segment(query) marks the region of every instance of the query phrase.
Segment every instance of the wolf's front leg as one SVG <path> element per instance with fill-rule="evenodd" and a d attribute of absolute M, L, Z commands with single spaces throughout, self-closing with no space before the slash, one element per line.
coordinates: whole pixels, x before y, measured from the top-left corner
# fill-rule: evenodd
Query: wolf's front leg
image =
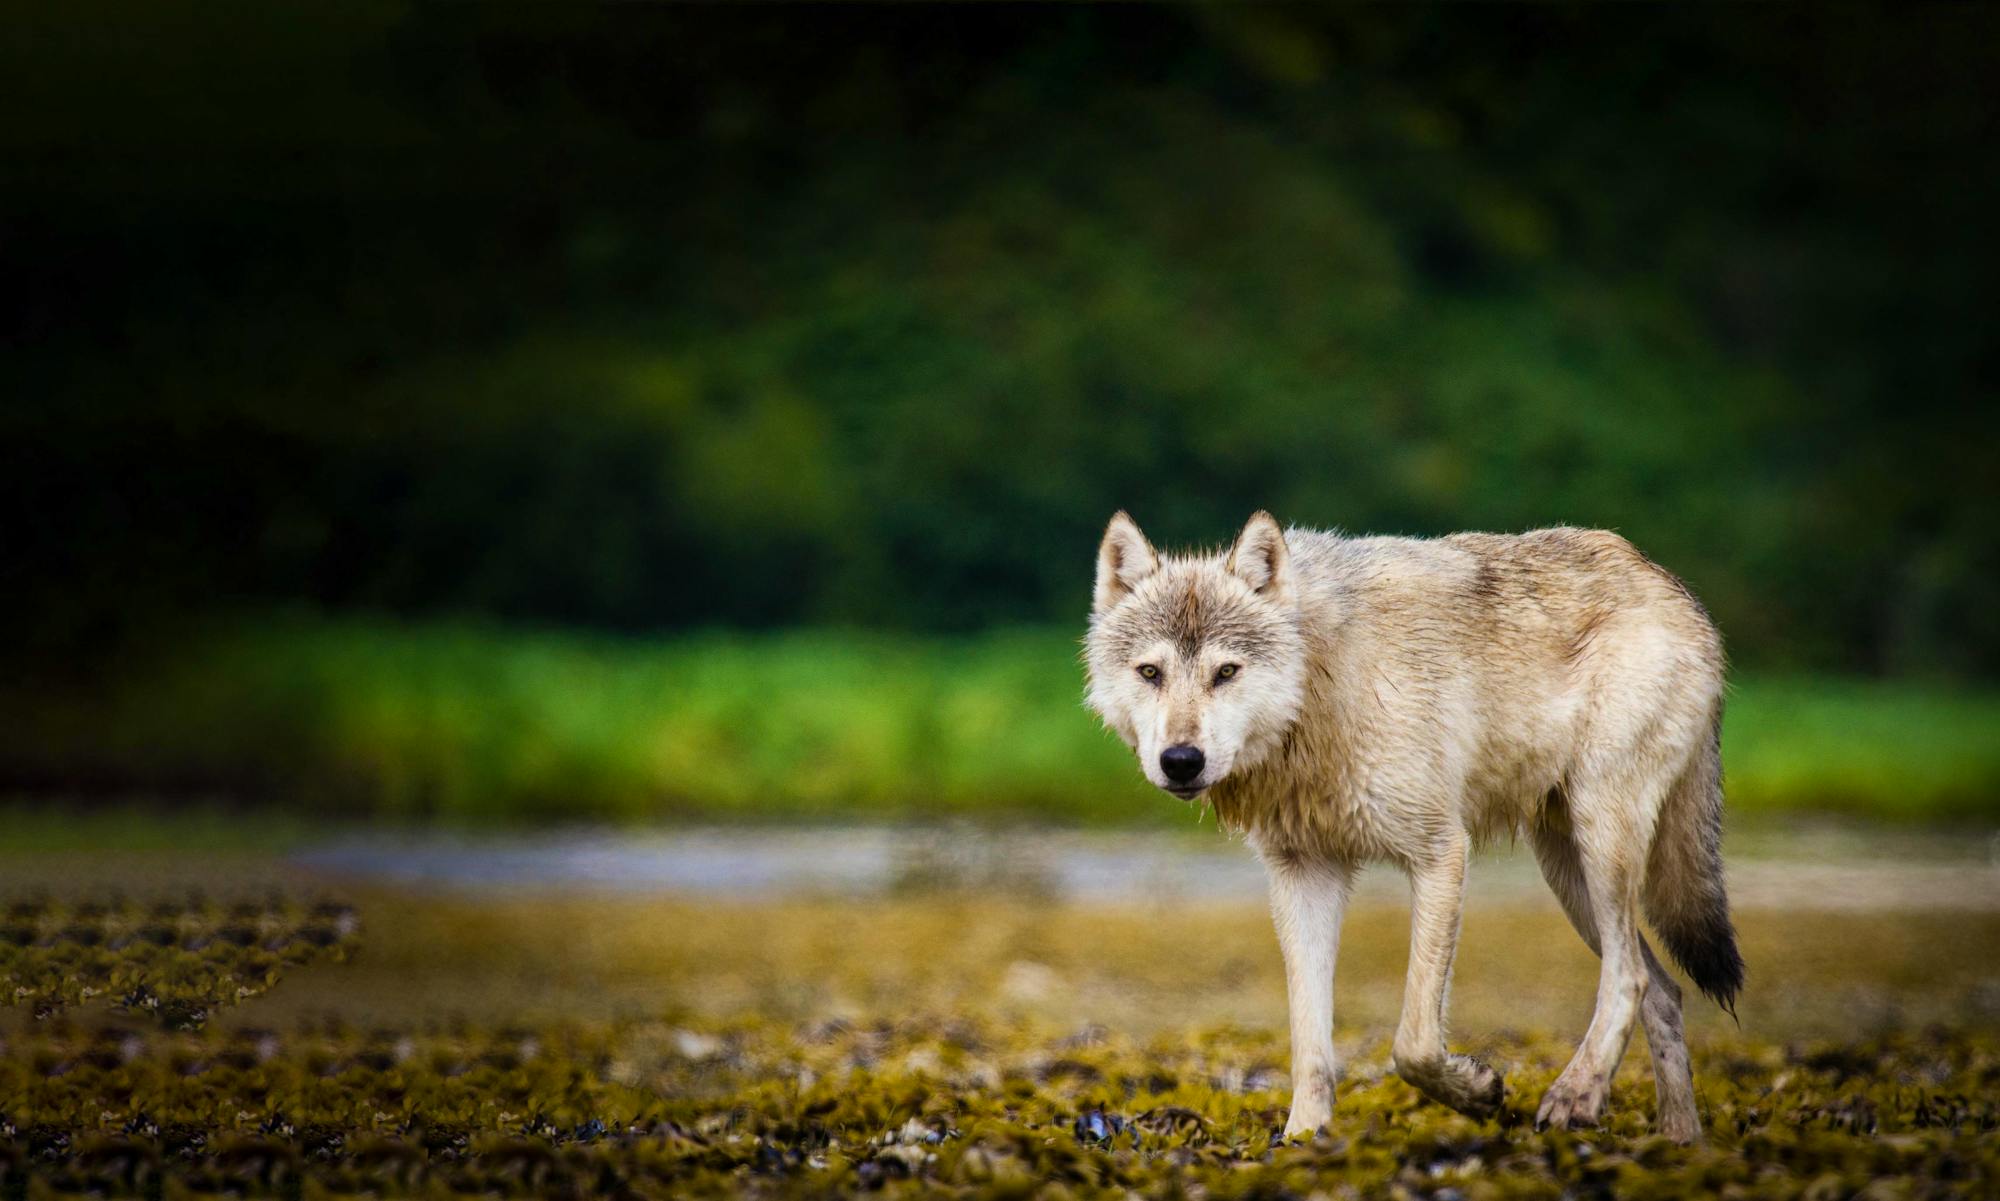
<path fill-rule="evenodd" d="M 1445 1003 L 1460 924 L 1469 841 L 1463 831 L 1456 830 L 1428 861 L 1411 864 L 1412 932 L 1404 1006 L 1392 1050 L 1397 1073 L 1428 1097 L 1474 1117 L 1490 1117 L 1498 1111 L 1505 1090 L 1500 1073 L 1478 1060 L 1448 1053 L 1445 1037 Z"/>
<path fill-rule="evenodd" d="M 1264 851 L 1274 923 L 1285 962 L 1290 1015 L 1293 1097 L 1284 1136 L 1313 1133 L 1331 1119 L 1336 1077 L 1332 1036 L 1333 984 L 1340 928 L 1352 874 L 1351 867 L 1283 852 Z"/>

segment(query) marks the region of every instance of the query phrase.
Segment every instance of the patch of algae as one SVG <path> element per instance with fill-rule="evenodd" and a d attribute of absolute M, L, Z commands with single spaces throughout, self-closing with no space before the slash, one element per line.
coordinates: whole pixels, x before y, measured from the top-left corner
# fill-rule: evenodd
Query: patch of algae
<path fill-rule="evenodd" d="M 11 1194 L 542 1195 L 814 1197 L 865 1192 L 963 1197 L 1421 1197 L 1478 1199 L 1575 1196 L 1903 1197 L 1993 1195 L 2000 1183 L 2000 1048 L 1992 1039 L 1940 1030 L 1914 1035 L 1783 1047 L 1746 1040 L 1710 1049 L 1698 1064 L 1708 1143 L 1682 1149 L 1649 1133 L 1650 1085 L 1630 1072 L 1620 1081 L 1606 1128 L 1590 1133 L 1535 1133 L 1534 1098 L 1558 1071 L 1568 1047 L 1542 1038 L 1507 1047 L 1517 1084 L 1500 1119 L 1478 1123 L 1425 1103 L 1385 1069 L 1380 1048 L 1351 1066 L 1331 1130 L 1308 1142 L 1281 1142 L 1286 1099 L 1283 1046 L 1271 1032 L 1217 1026 L 1138 1042 L 1093 1027 L 1069 1033 L 941 1016 L 863 1023 L 643 1022 L 514 1029 L 351 1030 L 338 1025 L 180 1035 L 51 1025 L 14 1038 L 0 1064 L 0 1103 L 7 1116 L 0 1186 Z"/>
<path fill-rule="evenodd" d="M 1331 1127 L 1312 1141 L 1280 1142 L 1288 1095 L 1283 976 L 1267 915 L 1256 905 L 1075 905 L 997 894 L 736 903 L 554 894 L 458 897 L 379 890 L 350 897 L 367 934 L 352 954 L 297 964 L 269 991 L 189 1032 L 99 1006 L 0 1013 L 0 1197 L 98 1195 L 801 1197 L 831 1196 L 1337 1198 L 2000 1197 L 2000 917 L 1960 913 L 1747 910 L 1738 916 L 1752 973 L 1740 1030 L 1703 1003 L 1690 1003 L 1689 1030 L 1707 1143 L 1682 1149 L 1653 1136 L 1651 1080 L 1636 1039 L 1599 1132 L 1536 1133 L 1530 1118 L 1587 1022 L 1596 964 L 1549 902 L 1469 908 L 1453 997 L 1454 1047 L 1479 1053 L 1508 1074 L 1501 1118 L 1478 1123 L 1427 1103 L 1389 1071 L 1386 1041 L 1399 1009 L 1408 917 L 1399 905 L 1358 906 L 1343 937 L 1337 1029 L 1345 1074 Z M 105 922 L 109 944 L 152 911 L 136 903 Z M 279 902 L 268 914 L 314 916 Z"/>

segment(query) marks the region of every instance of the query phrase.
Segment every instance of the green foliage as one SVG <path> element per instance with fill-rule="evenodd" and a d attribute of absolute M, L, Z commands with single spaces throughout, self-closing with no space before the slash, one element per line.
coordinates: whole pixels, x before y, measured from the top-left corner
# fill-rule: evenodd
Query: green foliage
<path fill-rule="evenodd" d="M 259 794 L 322 813 L 479 821 L 494 819 L 1040 818 L 1069 823 L 1189 823 L 1192 811 L 1147 787 L 1124 749 L 1085 709 L 1074 634 L 1021 629 L 959 639 L 802 631 L 757 635 L 719 633 L 654 640 L 451 624 L 295 620 L 220 630 L 128 664 L 87 687 L 25 691 L 4 700 L 20 718 L 0 732 L 0 770 L 56 784 L 184 784 Z M 1733 687 L 1723 745 L 1733 814 L 1845 812 L 1902 820 L 1987 817 L 2000 797 L 2000 696 L 1842 679 L 1748 675 Z"/>
<path fill-rule="evenodd" d="M 20 97 L 0 118 L 6 269 L 21 299 L 0 426 L 0 503 L 22 616 L 4 632 L 72 656 L 160 610 L 272 601 L 651 630 L 827 622 L 929 632 L 1066 620 L 1082 606 L 1093 537 L 1121 505 L 1165 541 L 1220 540 L 1257 506 L 1297 523 L 1410 533 L 1567 523 L 1615 527 L 1696 585 L 1744 661 L 1760 667 L 1987 676 L 2000 669 L 2000 528 L 1991 487 L 1993 324 L 1981 317 L 1993 264 L 1987 10 L 1799 21 L 1755 8 L 1436 13 L 1411 7 L 783 11 L 719 7 L 412 6 L 389 1 L 273 20 L 131 5 L 114 39 L 87 16 L 41 14 L 0 52 Z"/>
<path fill-rule="evenodd" d="M 1898 681 L 1750 676 L 1732 689 L 1725 726 L 1726 785 L 1731 802 L 1748 811 L 1841 811 L 1895 820 L 1946 815 L 1991 820 L 2000 799 L 2000 697 L 1993 693 L 1943 689 Z"/>
<path fill-rule="evenodd" d="M 1153 804 L 1083 708 L 1075 644 L 1058 636 L 1020 632 L 959 641 L 797 631 L 763 636 L 719 634 L 658 641 L 448 625 L 416 627 L 347 622 L 277 624 L 198 641 L 68 704 L 45 694 L 8 752 L 14 774 L 50 780 L 102 771 L 136 780 L 234 782 L 336 811 L 465 818 L 641 818 L 674 813 L 715 817 L 938 816 L 995 811 L 1097 820 L 1142 819 Z"/>

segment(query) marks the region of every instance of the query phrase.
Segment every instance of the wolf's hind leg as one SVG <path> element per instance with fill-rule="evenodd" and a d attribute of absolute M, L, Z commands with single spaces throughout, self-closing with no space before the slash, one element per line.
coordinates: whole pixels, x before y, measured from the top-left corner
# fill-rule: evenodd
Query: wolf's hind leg
<path fill-rule="evenodd" d="M 1403 1010 L 1393 1045 L 1394 1064 L 1400 1076 L 1430 1098 L 1474 1117 L 1490 1117 L 1498 1111 L 1505 1091 L 1501 1074 L 1477 1059 L 1448 1053 L 1445 1032 L 1445 1005 L 1461 916 L 1469 838 L 1455 828 L 1449 841 L 1429 862 L 1411 864 L 1412 934 Z"/>
<path fill-rule="evenodd" d="M 1702 1140 L 1702 1127 L 1696 1103 L 1689 1051 L 1684 1037 L 1682 993 L 1678 983 L 1668 974 L 1643 936 L 1638 943 L 1651 981 L 1641 1011 L 1656 1082 L 1658 1132 L 1679 1143 L 1694 1143 Z"/>
<path fill-rule="evenodd" d="M 1699 1141 L 1702 1133 L 1695 1099 L 1690 1060 L 1683 1031 L 1681 989 L 1663 967 L 1642 935 L 1637 938 L 1650 983 L 1640 1009 L 1656 1084 L 1658 1129 L 1666 1136 L 1684 1144 Z M 1552 801 L 1548 816 L 1533 829 L 1533 845 L 1544 875 L 1574 927 L 1594 953 L 1599 953 L 1599 941 L 1579 856 L 1572 837 L 1567 810 L 1560 800 Z"/>
<path fill-rule="evenodd" d="M 1606 1105 L 1611 1082 L 1648 994 L 1650 981 L 1637 922 L 1639 885 L 1647 857 L 1642 832 L 1651 829 L 1639 789 L 1606 789 L 1600 785 L 1595 789 L 1572 788 L 1569 810 L 1573 864 L 1563 864 L 1564 880 L 1580 877 L 1590 932 L 1584 935 L 1601 957 L 1600 976 L 1592 1021 L 1572 1060 L 1546 1094 L 1537 1114 L 1537 1125 L 1565 1128 L 1596 1126 Z M 1571 904 L 1562 887 L 1557 887 L 1567 910 Z M 1686 1061 L 1683 1045 L 1677 1058 Z"/>

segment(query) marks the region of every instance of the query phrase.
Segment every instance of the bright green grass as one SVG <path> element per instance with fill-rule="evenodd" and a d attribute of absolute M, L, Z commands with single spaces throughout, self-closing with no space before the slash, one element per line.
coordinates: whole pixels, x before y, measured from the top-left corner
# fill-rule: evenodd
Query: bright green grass
<path fill-rule="evenodd" d="M 0 757 L 30 778 L 213 786 L 306 800 L 334 813 L 461 818 L 638 818 L 677 813 L 719 818 L 924 817 L 1000 812 L 1109 823 L 1188 815 L 1139 782 L 1116 741 L 1083 709 L 1074 641 L 1048 632 L 1001 632 L 967 640 L 930 640 L 815 631 L 754 636 L 708 635 L 656 641 L 466 625 L 285 621 L 219 632 L 125 669 L 95 693 L 8 698 L 20 720 L 0 733 Z"/>
<path fill-rule="evenodd" d="M 1746 810 L 1832 810 L 1887 818 L 1992 817 L 2000 813 L 2000 693 L 1943 690 L 1909 682 L 1849 679 L 1748 677 L 1734 684 L 1727 711 L 1723 743 L 1729 803 Z"/>
<path fill-rule="evenodd" d="M 1190 812 L 1143 785 L 1126 752 L 1083 708 L 1074 634 L 1057 631 L 1002 631 L 956 640 L 815 631 L 642 640 L 462 624 L 299 620 L 264 622 L 191 639 L 146 661 L 131 661 L 89 690 L 20 690 L 0 698 L 13 718 L 0 729 L 0 767 L 18 778 L 129 787 L 190 786 L 304 804 L 321 816 L 487 819 L 637 819 L 679 815 L 716 819 L 1035 817 L 1089 824 L 1187 824 Z M 1747 677 L 1735 681 L 1724 740 L 1735 813 L 1835 811 L 1901 819 L 1978 818 L 2000 813 L 2000 696 L 1870 681 Z"/>

